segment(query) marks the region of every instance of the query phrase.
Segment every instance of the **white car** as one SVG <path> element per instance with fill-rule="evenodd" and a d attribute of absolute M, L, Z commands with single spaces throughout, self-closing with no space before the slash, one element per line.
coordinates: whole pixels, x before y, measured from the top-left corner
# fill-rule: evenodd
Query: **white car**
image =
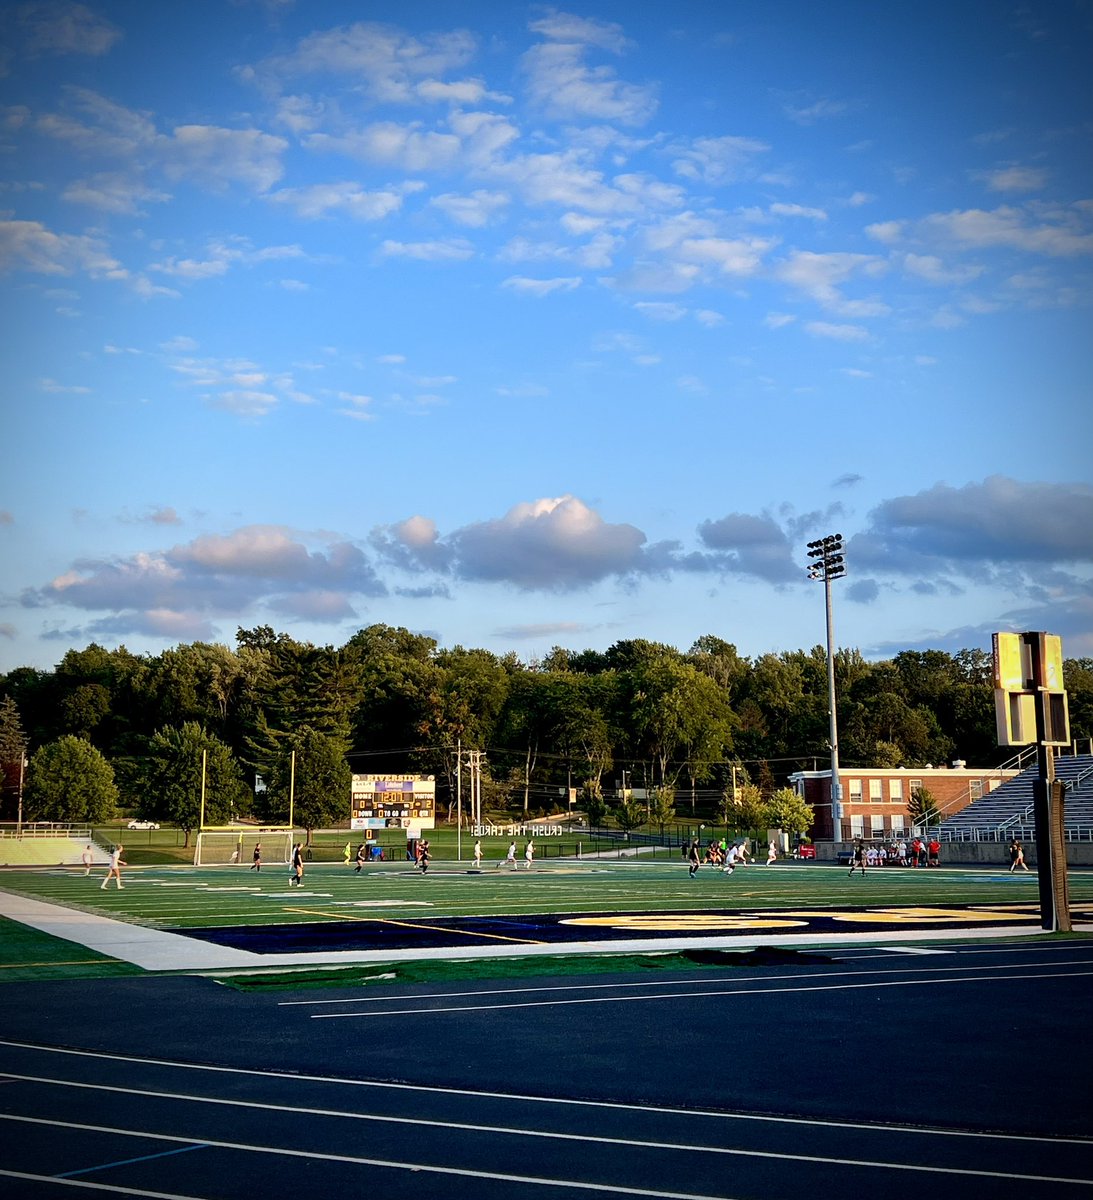
<path fill-rule="evenodd" d="M 148 820 L 141 820 L 133 819 L 128 822 L 127 828 L 133 830 L 158 830 L 160 827 L 158 823 Z"/>

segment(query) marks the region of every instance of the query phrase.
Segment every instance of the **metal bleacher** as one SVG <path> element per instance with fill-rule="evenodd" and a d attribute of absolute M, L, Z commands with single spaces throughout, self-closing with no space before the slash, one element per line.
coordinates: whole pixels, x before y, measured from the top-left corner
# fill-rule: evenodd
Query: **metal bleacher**
<path fill-rule="evenodd" d="M 1034 840 L 1035 834 L 1033 784 L 1038 768 L 1034 765 L 1002 783 L 988 794 L 942 822 L 939 832 L 940 840 L 952 842 L 969 841 L 1001 842 L 1016 837 L 1023 840 Z M 1055 776 L 1065 787 L 1064 836 L 1067 841 L 1093 841 L 1093 755 L 1059 755 L 1054 760 Z"/>

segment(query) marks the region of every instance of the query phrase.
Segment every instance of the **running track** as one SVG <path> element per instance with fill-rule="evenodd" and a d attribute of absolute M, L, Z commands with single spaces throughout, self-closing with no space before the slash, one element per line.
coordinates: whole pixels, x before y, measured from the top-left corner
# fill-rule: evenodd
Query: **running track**
<path fill-rule="evenodd" d="M 299 1200 L 345 1195 L 499 1198 L 605 1196 L 778 1198 L 842 1192 L 952 1200 L 1016 1193 L 1030 1199 L 1093 1195 L 1093 1123 L 1090 1118 L 1088 1013 L 1093 1010 L 1093 942 L 1062 940 L 902 950 L 832 948 L 825 963 L 646 976 L 607 976 L 433 986 L 396 985 L 255 995 L 235 992 L 204 977 L 174 977 L 7 985 L 0 990 L 0 1182 L 0 1190 L 19 1197 L 69 1197 L 80 1193 L 225 1199 L 287 1193 Z"/>

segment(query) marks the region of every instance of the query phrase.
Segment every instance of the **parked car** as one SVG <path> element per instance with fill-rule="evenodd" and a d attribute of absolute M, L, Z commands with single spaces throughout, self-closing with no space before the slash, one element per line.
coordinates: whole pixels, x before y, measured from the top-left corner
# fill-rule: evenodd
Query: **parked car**
<path fill-rule="evenodd" d="M 157 830 L 161 827 L 155 821 L 133 819 L 128 822 L 127 828 L 131 830 Z"/>

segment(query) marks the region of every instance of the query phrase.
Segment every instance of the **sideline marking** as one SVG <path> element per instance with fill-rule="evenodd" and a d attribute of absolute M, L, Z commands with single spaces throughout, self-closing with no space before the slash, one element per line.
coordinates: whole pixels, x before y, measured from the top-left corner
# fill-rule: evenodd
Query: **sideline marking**
<path fill-rule="evenodd" d="M 490 989 L 468 989 L 456 992 L 428 993 L 429 999 L 491 995 L 518 995 L 543 992 L 576 991 L 608 991 L 639 988 L 664 989 L 686 986 L 719 986 L 728 982 L 724 977 L 707 977 L 678 980 L 661 980 L 653 979 L 631 982 L 592 983 L 565 985 L 514 986 Z M 856 972 L 857 977 L 866 976 L 919 975 L 925 972 L 933 974 L 950 974 L 963 971 L 978 972 L 1002 970 L 1002 966 L 963 966 L 909 968 L 890 967 L 871 969 Z M 367 996 L 336 999 L 277 1001 L 277 1007 L 314 1007 L 325 1005 L 360 1003 L 379 1003 L 399 999 L 395 996 L 374 993 Z M 786 976 L 767 975 L 731 980 L 739 984 L 784 981 Z M 792 980 L 828 978 L 835 973 L 841 977 L 843 971 L 814 971 L 795 975 Z M 1052 967 L 1093 965 L 1093 958 L 1081 958 L 1047 964 Z M 938 952 L 948 954 L 956 951 Z"/>
<path fill-rule="evenodd" d="M 412 1172 L 424 1172 L 546 1186 L 565 1187 L 601 1192 L 654 1197 L 663 1200 L 724 1200 L 705 1193 L 679 1193 L 578 1180 L 557 1179 L 394 1160 L 389 1160 L 320 1151 L 316 1149 L 294 1149 L 212 1139 L 205 1139 L 203 1145 L 208 1148 L 218 1148 L 332 1162 L 395 1168 Z M 1093 1181 L 1080 1178 L 1026 1175 L 1007 1171 L 980 1170 L 969 1168 L 886 1162 L 885 1169 L 937 1174 L 1071 1184 L 1089 1184 Z M 0 1114 L 0 1119 L 41 1126 L 158 1140 L 191 1145 L 195 1139 L 184 1136 L 11 1114 Z M 862 1166 L 860 1158 L 831 1158 L 784 1152 L 727 1149 L 720 1152 L 736 1156 L 812 1162 L 828 1165 Z M 688 1144 L 677 1147 L 692 1154 L 710 1152 L 708 1148 Z M 539 1135 L 541 1131 L 517 1130 L 516 1136 Z M 594 1139 L 605 1142 L 610 1139 Z"/>
<path fill-rule="evenodd" d="M 376 1019 L 382 1017 L 405 1015 L 447 1015 L 451 1013 L 474 1011 L 491 1011 L 534 1007 L 615 1003 L 627 1003 L 722 996 L 745 997 L 768 994 L 786 994 L 790 992 L 814 992 L 967 983 L 1021 979 L 1050 979 L 1093 976 L 1093 970 L 1051 974 L 1020 974 L 1012 973 L 957 979 L 924 979 L 846 984 L 817 985 L 800 988 L 772 988 L 750 989 L 742 987 L 693 993 L 676 993 L 672 995 L 659 995 L 596 997 L 581 999 L 530 1001 L 505 1004 L 455 1006 L 444 1008 L 429 1007 L 408 1009 L 395 1009 L 366 1013 L 330 1013 L 312 1014 L 309 1019 Z"/>
<path fill-rule="evenodd" d="M 915 956 L 928 955 L 951 955 L 957 951 L 922 947 L 896 946 L 887 946 L 883 947 L 887 952 Z"/>
<path fill-rule="evenodd" d="M 0 1046 L 62 1056 L 227 1075 L 281 1080 L 296 1084 L 304 1082 L 388 1091 L 422 1093 L 436 1097 L 461 1096 L 479 1099 L 514 1101 L 554 1106 L 655 1113 L 674 1116 L 697 1116 L 722 1121 L 746 1121 L 882 1133 L 923 1134 L 931 1136 L 1042 1143 L 1049 1146 L 1058 1143 L 1089 1147 L 1090 1138 L 962 1130 L 940 1127 L 834 1120 L 719 1111 L 668 1106 L 536 1095 L 342 1077 L 187 1062 L 97 1051 L 81 1050 L 0 1039 Z"/>

